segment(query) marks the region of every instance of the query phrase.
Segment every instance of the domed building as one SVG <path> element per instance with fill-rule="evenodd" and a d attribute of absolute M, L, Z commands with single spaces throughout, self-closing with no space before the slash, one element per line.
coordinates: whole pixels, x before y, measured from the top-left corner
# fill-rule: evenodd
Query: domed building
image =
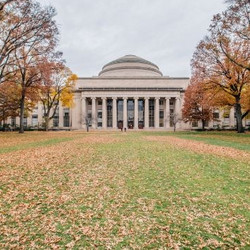
<path fill-rule="evenodd" d="M 75 106 L 71 112 L 71 125 L 73 129 L 82 129 L 89 125 L 94 129 L 116 129 L 120 128 L 133 129 L 170 129 L 173 125 L 173 119 L 177 119 L 181 118 L 181 109 L 184 93 L 189 83 L 189 78 L 177 77 L 173 78 L 164 76 L 156 64 L 134 55 L 127 55 L 105 64 L 97 77 L 88 77 L 80 78 L 76 84 L 75 97 Z M 178 121 L 177 127 L 181 128 L 185 125 Z"/>
<path fill-rule="evenodd" d="M 104 65 L 104 66 L 99 74 L 100 77 L 106 76 L 109 77 L 121 76 L 122 77 L 131 76 L 136 77 L 160 77 L 163 75 L 162 74 L 159 70 L 158 66 L 144 59 L 138 57 L 134 55 L 127 55 Z"/>

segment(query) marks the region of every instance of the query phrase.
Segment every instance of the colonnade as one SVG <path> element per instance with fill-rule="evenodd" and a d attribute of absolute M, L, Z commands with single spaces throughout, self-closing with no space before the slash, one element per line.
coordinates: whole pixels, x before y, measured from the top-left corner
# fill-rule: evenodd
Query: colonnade
<path fill-rule="evenodd" d="M 88 116 L 87 105 L 88 105 L 87 100 L 91 98 L 92 129 L 97 129 L 97 100 L 102 100 L 102 128 L 105 129 L 107 128 L 107 100 L 112 98 L 112 126 L 115 130 L 117 127 L 117 100 L 123 100 L 123 127 L 127 128 L 128 117 L 128 113 L 127 106 L 128 100 L 134 100 L 134 129 L 138 129 L 138 116 L 139 112 L 138 107 L 138 100 L 144 100 L 144 127 L 145 129 L 149 128 L 149 100 L 152 99 L 154 100 L 154 128 L 160 128 L 160 100 L 164 100 L 164 128 L 170 128 L 170 124 L 169 120 L 170 114 L 170 99 L 174 100 L 173 109 L 174 109 L 174 113 L 180 115 L 181 113 L 181 97 L 132 97 L 134 98 L 126 97 L 81 97 L 81 105 L 82 109 L 81 111 L 81 115 L 83 119 Z M 84 121 L 83 126 L 85 127 Z"/>

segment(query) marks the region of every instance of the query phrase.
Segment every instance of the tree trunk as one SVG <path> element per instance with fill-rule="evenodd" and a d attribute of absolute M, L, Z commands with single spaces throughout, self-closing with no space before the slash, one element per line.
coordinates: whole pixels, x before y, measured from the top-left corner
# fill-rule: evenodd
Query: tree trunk
<path fill-rule="evenodd" d="M 205 128 L 205 121 L 206 120 L 202 119 L 202 129 L 204 132 Z"/>
<path fill-rule="evenodd" d="M 242 116 L 241 105 L 239 101 L 239 98 L 236 98 L 235 109 L 236 116 L 237 128 L 237 132 L 240 133 L 244 133 L 244 129 L 242 121 Z"/>
<path fill-rule="evenodd" d="M 24 113 L 25 99 L 25 95 L 23 92 L 22 95 L 20 103 L 20 124 L 19 133 L 24 133 L 24 123 L 23 125 L 24 117 Z"/>
<path fill-rule="evenodd" d="M 48 116 L 46 116 L 44 117 L 45 123 L 45 131 L 48 131 L 49 129 L 49 120 Z"/>

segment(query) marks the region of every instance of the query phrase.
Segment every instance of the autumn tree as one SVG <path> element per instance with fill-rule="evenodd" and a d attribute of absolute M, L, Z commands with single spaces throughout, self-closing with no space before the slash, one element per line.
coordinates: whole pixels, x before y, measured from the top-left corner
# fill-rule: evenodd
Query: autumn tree
<path fill-rule="evenodd" d="M 31 0 L 6 0 L 0 2 L 0 84 L 5 81 L 9 81 L 14 72 L 16 72 L 13 67 L 16 62 L 15 51 L 21 47 L 32 47 L 37 40 L 43 41 L 44 46 L 49 40 L 51 45 L 52 39 L 55 43 L 58 33 L 58 31 L 54 20 L 53 19 L 56 13 L 54 7 L 42 7 L 38 2 Z"/>
<path fill-rule="evenodd" d="M 187 89 L 185 93 L 184 100 L 184 105 L 182 111 L 182 115 L 184 122 L 202 121 L 202 128 L 204 131 L 205 127 L 205 123 L 209 121 L 213 118 L 213 106 L 212 102 L 214 98 L 214 96 L 209 95 L 209 94 L 204 87 L 203 83 L 201 81 L 198 76 L 191 78 L 191 82 Z"/>
<path fill-rule="evenodd" d="M 4 9 L 5 7 L 12 2 L 17 1 L 15 0 L 2 0 L 0 3 L 0 17 L 2 17 L 3 19 Z"/>
<path fill-rule="evenodd" d="M 249 109 L 245 110 L 242 107 L 243 102 L 242 95 L 248 87 L 250 79 L 249 71 L 246 69 L 236 65 L 229 59 L 222 54 L 218 48 L 218 44 L 214 40 L 207 37 L 205 40 L 201 41 L 197 48 L 193 58 L 192 65 L 194 70 L 197 70 L 203 74 L 204 82 L 206 85 L 206 89 L 211 93 L 216 93 L 222 91 L 226 97 L 230 96 L 233 98 L 228 98 L 232 103 L 231 103 L 235 108 L 238 132 L 244 132 L 244 129 L 242 125 L 242 119 L 249 113 Z M 248 92 L 244 98 L 249 98 L 249 94 Z M 223 98 L 224 100 L 227 98 Z"/>
<path fill-rule="evenodd" d="M 23 119 L 24 119 L 25 103 L 28 102 L 32 102 L 37 100 L 38 93 L 41 76 L 39 69 L 38 70 L 39 65 L 42 61 L 41 56 L 35 52 L 34 52 L 32 48 L 20 48 L 16 53 L 15 78 L 12 79 L 16 84 L 20 90 L 19 109 L 20 107 L 20 128 L 19 132 L 22 133 L 24 132 Z M 33 93 L 33 95 L 28 95 L 28 93 Z"/>
<path fill-rule="evenodd" d="M 228 29 L 228 32 L 220 33 L 218 28 L 221 24 L 221 18 L 217 14 L 214 18 L 211 26 L 209 35 L 202 40 L 197 47 L 192 60 L 192 69 L 194 75 L 200 74 L 200 77 L 204 80 L 203 82 L 206 86 L 207 91 L 213 94 L 218 93 L 224 93 L 223 101 L 230 100 L 230 104 L 234 106 L 236 115 L 237 126 L 237 130 L 239 133 L 244 132 L 244 128 L 242 124 L 242 119 L 244 119 L 250 111 L 248 107 L 244 104 L 250 97 L 250 92 L 248 92 L 250 81 L 249 69 L 248 68 L 250 58 L 249 57 L 249 42 L 245 43 L 245 39 L 241 40 L 233 37 L 243 36 L 244 32 L 244 29 L 238 29 L 238 26 L 233 27 L 222 26 L 224 30 Z M 233 5 L 229 7 L 229 11 L 244 12 L 241 8 L 245 9 L 245 7 L 249 5 L 249 2 L 243 1 L 246 5 Z M 239 19 L 246 18 L 236 13 Z M 242 22 L 245 23 L 245 21 L 239 20 L 238 23 Z M 230 1 L 234 3 L 240 1 Z M 232 34 L 228 36 L 222 34 Z M 233 36 L 232 32 L 236 32 Z M 247 25 L 249 31 L 249 24 L 248 26 Z"/>
<path fill-rule="evenodd" d="M 249 0 L 229 0 L 225 1 L 230 5 L 227 10 L 220 14 L 215 15 L 210 26 L 210 31 L 213 36 L 217 38 L 218 46 L 222 53 L 232 62 L 241 67 L 245 69 L 250 70 L 250 62 L 249 58 L 250 52 L 249 48 L 250 36 L 250 4 Z"/>
<path fill-rule="evenodd" d="M 10 82 L 6 82 L 1 85 L 0 86 L 0 122 L 5 122 L 8 117 L 14 117 L 18 116 L 19 112 L 19 107 L 20 103 L 19 102 L 20 92 L 15 83 Z"/>
<path fill-rule="evenodd" d="M 13 59 L 12 64 L 7 66 L 10 73 L 11 71 L 11 81 L 15 81 L 16 84 L 21 87 L 20 108 L 20 133 L 24 132 L 23 122 L 26 98 L 28 92 L 35 93 L 38 89 L 41 77 L 41 73 L 39 69 L 39 65 L 43 63 L 45 57 L 51 57 L 51 55 L 55 53 L 54 51 L 57 44 L 58 30 L 56 24 L 53 19 L 55 15 L 55 10 L 51 7 L 41 7 L 39 3 L 27 1 L 27 10 L 25 9 L 28 15 L 23 17 L 30 19 L 29 23 L 33 25 L 33 33 L 27 33 L 28 37 L 26 41 L 21 44 L 14 50 L 12 55 Z M 25 33 L 21 32 L 25 38 L 26 34 Z M 41 24 L 37 26 L 38 22 Z M 43 17 L 43 20 L 40 18 Z"/>
<path fill-rule="evenodd" d="M 1 121 L 5 122 L 8 117 L 16 117 L 20 115 L 20 108 L 21 88 L 19 85 L 14 82 L 4 82 L 4 83 L 0 85 L 0 121 Z M 37 97 L 37 92 L 32 89 L 28 89 L 26 95 L 26 99 L 24 105 L 24 112 L 26 116 L 27 114 L 33 110 L 38 100 L 35 96 Z"/>
<path fill-rule="evenodd" d="M 45 130 L 47 131 L 49 128 L 49 123 L 54 117 L 61 101 L 62 106 L 67 107 L 73 107 L 73 92 L 75 83 L 78 77 L 70 71 L 66 66 L 61 63 L 55 62 L 50 62 L 46 60 L 40 67 L 41 74 L 41 78 L 40 91 L 39 98 L 43 106 L 44 114 Z"/>

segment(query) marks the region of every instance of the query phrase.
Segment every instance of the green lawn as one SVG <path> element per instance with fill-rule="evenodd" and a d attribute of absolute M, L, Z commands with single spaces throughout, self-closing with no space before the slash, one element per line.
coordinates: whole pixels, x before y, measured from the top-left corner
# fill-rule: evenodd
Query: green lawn
<path fill-rule="evenodd" d="M 250 249 L 249 236 L 249 207 L 250 134 L 239 135 L 231 132 L 211 133 L 202 133 L 180 132 L 176 133 L 158 132 L 97 132 L 93 133 L 77 132 L 30 132 L 23 135 L 11 133 L 0 134 L 0 248 L 5 249 L 46 249 L 50 248 L 75 249 L 83 248 L 112 249 L 166 249 L 170 248 L 195 249 L 232 249 L 237 248 Z M 213 155 L 210 147 L 223 147 L 225 151 L 231 151 L 231 155 Z M 182 140 L 184 146 L 186 141 L 192 141 L 194 147 L 181 146 Z M 206 145 L 210 146 L 206 153 Z M 166 137 L 166 142 L 160 139 Z M 202 151 L 197 150 L 202 146 Z"/>
<path fill-rule="evenodd" d="M 177 132 L 173 135 L 179 138 L 201 141 L 208 144 L 222 146 L 235 148 L 237 149 L 250 151 L 250 133 L 242 134 L 237 134 L 234 132 Z M 147 134 L 162 136 L 172 136 L 173 134 L 174 133 L 164 132 L 155 132 L 153 133 L 147 132 Z"/>

